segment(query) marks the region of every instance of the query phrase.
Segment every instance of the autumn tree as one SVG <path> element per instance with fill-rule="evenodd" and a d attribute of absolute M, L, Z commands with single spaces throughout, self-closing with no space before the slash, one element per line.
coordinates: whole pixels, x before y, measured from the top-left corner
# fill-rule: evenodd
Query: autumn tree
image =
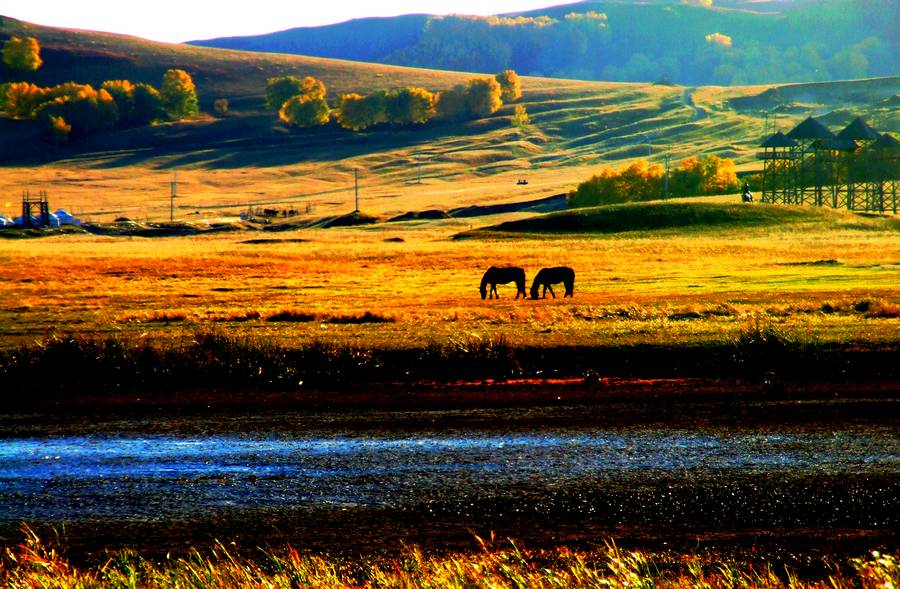
<path fill-rule="evenodd" d="M 92 134 L 113 128 L 118 120 L 118 111 L 113 97 L 104 89 L 96 90 L 90 86 L 86 85 L 74 93 L 58 96 L 52 100 L 41 105 L 35 112 L 35 118 L 42 121 L 50 128 L 54 126 L 53 117 L 60 118 L 70 127 L 70 134 L 73 139 L 80 139 Z"/>
<path fill-rule="evenodd" d="M 342 95 L 338 101 L 337 116 L 338 123 L 343 127 L 350 130 L 359 131 L 380 123 L 385 122 L 386 118 L 383 96 L 376 95 L 364 96 L 354 93 Z"/>
<path fill-rule="evenodd" d="M 499 83 L 493 78 L 474 78 L 469 80 L 467 87 L 467 93 L 466 97 L 467 109 L 470 115 L 477 118 L 490 115 L 497 111 L 502 105 L 502 101 L 501 97 L 502 93 Z"/>
<path fill-rule="evenodd" d="M 157 120 L 163 119 L 166 115 L 161 96 L 159 91 L 151 85 L 143 83 L 139 83 L 134 86 L 132 94 L 133 98 L 133 110 L 131 114 L 131 124 L 138 126 L 149 124 Z"/>
<path fill-rule="evenodd" d="M 639 160 L 620 170 L 605 168 L 588 180 L 579 184 L 577 188 L 567 196 L 570 206 L 589 206 L 661 198 L 663 191 L 664 171 L 660 165 L 651 165 L 643 160 Z M 669 195 L 679 197 L 735 192 L 739 187 L 732 160 L 710 155 L 698 158 L 692 157 L 686 158 L 670 173 L 669 186 Z"/>
<path fill-rule="evenodd" d="M 266 107 L 272 110 L 279 111 L 287 100 L 296 96 L 307 96 L 311 98 L 325 98 L 327 91 L 323 82 L 311 76 L 307 76 L 301 79 L 295 76 L 282 76 L 269 78 L 266 87 Z"/>
<path fill-rule="evenodd" d="M 496 75 L 495 78 L 500 86 L 501 90 L 501 98 L 503 102 L 508 103 L 518 100 L 522 95 L 519 77 L 514 70 L 508 69 Z"/>
<path fill-rule="evenodd" d="M 198 110 L 198 99 L 194 82 L 188 73 L 179 69 L 171 69 L 166 71 L 160 91 L 163 107 L 172 119 L 181 119 L 196 114 Z"/>
<path fill-rule="evenodd" d="M 520 131 L 524 132 L 530 122 L 530 119 L 525 106 L 520 104 L 515 106 L 514 114 L 511 120 L 513 126 L 517 127 Z"/>
<path fill-rule="evenodd" d="M 112 97 L 116 105 L 118 112 L 120 126 L 130 126 L 134 118 L 135 101 L 134 96 L 135 87 L 133 83 L 127 80 L 111 80 L 103 82 L 101 89 L 106 90 Z"/>
<path fill-rule="evenodd" d="M 12 36 L 6 42 L 3 47 L 2 54 L 4 64 L 10 70 L 24 72 L 32 72 L 37 70 L 43 64 L 40 54 L 40 46 L 36 38 L 30 37 L 23 38 Z"/>
<path fill-rule="evenodd" d="M 458 85 L 453 88 L 439 93 L 437 97 L 436 105 L 437 117 L 446 120 L 460 120 L 466 117 L 468 113 L 467 100 L 467 88 L 463 85 Z"/>
<path fill-rule="evenodd" d="M 399 125 L 420 124 L 428 121 L 435 113 L 435 95 L 425 89 L 413 87 L 392 90 L 388 94 L 386 108 L 388 122 Z"/>
<path fill-rule="evenodd" d="M 33 117 L 35 111 L 46 98 L 47 94 L 46 90 L 28 82 L 15 82 L 7 85 L 6 90 L 5 109 L 8 115 L 15 119 L 28 119 Z"/>
<path fill-rule="evenodd" d="M 325 98 L 327 93 L 325 85 L 323 82 L 311 76 L 305 76 L 301 82 L 301 90 L 299 94 L 313 99 Z"/>
<path fill-rule="evenodd" d="M 68 142 L 70 134 L 72 130 L 72 126 L 69 124 L 60 116 L 48 115 L 48 125 L 49 131 L 56 145 L 64 144 Z"/>
<path fill-rule="evenodd" d="M 330 117 L 330 110 L 324 97 L 294 96 L 286 101 L 279 111 L 279 118 L 290 126 L 301 128 L 305 128 L 327 124 Z"/>
<path fill-rule="evenodd" d="M 278 111 L 287 100 L 302 93 L 302 81 L 298 78 L 294 76 L 281 76 L 279 77 L 272 77 L 267 80 L 265 92 L 266 97 L 265 106 L 272 110 Z"/>
<path fill-rule="evenodd" d="M 670 182 L 670 194 L 677 196 L 685 196 L 719 194 L 736 191 L 739 187 L 733 160 L 720 158 L 714 155 L 709 155 L 698 158 L 692 156 L 682 161 L 672 172 Z"/>

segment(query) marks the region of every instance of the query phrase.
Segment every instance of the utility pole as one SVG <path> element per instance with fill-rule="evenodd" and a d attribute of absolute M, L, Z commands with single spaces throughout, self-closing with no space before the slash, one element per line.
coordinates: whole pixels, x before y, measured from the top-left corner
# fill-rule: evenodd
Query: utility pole
<path fill-rule="evenodd" d="M 359 212 L 358 199 L 358 168 L 354 168 L 355 191 L 355 207 L 354 212 Z"/>
<path fill-rule="evenodd" d="M 173 179 L 170 184 L 171 188 L 170 201 L 170 223 L 174 222 L 174 200 L 177 194 L 177 171 L 173 171 Z"/>

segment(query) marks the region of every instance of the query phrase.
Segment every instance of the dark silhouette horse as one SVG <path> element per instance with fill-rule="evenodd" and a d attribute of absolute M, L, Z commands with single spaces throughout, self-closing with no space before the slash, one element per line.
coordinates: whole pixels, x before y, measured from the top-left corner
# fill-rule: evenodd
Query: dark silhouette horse
<path fill-rule="evenodd" d="M 498 284 L 506 284 L 511 282 L 515 282 L 517 289 L 516 299 L 521 295 L 523 298 L 527 298 L 525 290 L 525 283 L 526 281 L 524 269 L 517 267 L 499 267 L 491 266 L 484 274 L 481 282 L 480 289 L 481 299 L 487 298 L 490 292 L 490 298 L 499 297 L 496 286 Z M 490 290 L 486 287 L 490 283 Z"/>
<path fill-rule="evenodd" d="M 545 298 L 548 289 L 553 297 L 556 298 L 551 285 L 563 282 L 565 289 L 565 293 L 564 297 L 569 297 L 573 296 L 575 275 L 574 270 L 568 267 L 553 267 L 551 268 L 544 268 L 539 271 L 535 277 L 530 292 L 532 299 L 537 299 L 539 288 L 543 285 L 543 298 Z"/>

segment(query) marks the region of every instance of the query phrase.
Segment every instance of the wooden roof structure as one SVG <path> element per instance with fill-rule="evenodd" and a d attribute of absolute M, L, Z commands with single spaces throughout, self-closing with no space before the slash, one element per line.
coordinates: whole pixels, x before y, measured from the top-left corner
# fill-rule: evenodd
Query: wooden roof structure
<path fill-rule="evenodd" d="M 804 140 L 831 139 L 835 137 L 834 134 L 818 121 L 810 116 L 799 124 L 786 135 L 787 138 L 795 140 Z"/>
<path fill-rule="evenodd" d="M 778 131 L 761 144 L 760 147 L 767 148 L 786 148 L 795 147 L 796 143 L 792 140 L 788 138 L 780 131 Z"/>
<path fill-rule="evenodd" d="M 880 138 L 880 134 L 865 122 L 861 117 L 857 117 L 845 128 L 837 134 L 837 138 L 841 140 L 876 141 Z"/>
<path fill-rule="evenodd" d="M 895 149 L 900 148 L 900 142 L 898 140 L 888 133 L 884 133 L 873 143 L 873 147 L 877 149 Z"/>

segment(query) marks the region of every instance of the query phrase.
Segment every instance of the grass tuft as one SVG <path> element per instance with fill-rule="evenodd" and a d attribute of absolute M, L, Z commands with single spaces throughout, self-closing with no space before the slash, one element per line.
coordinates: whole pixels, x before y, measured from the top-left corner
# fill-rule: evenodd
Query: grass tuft
<path fill-rule="evenodd" d="M 393 323 L 395 319 L 367 311 L 361 314 L 333 315 L 326 318 L 324 322 L 335 324 L 354 324 L 377 323 Z"/>
<path fill-rule="evenodd" d="M 316 320 L 316 315 L 309 313 L 293 310 L 282 310 L 266 316 L 266 321 L 273 322 L 311 322 Z"/>

